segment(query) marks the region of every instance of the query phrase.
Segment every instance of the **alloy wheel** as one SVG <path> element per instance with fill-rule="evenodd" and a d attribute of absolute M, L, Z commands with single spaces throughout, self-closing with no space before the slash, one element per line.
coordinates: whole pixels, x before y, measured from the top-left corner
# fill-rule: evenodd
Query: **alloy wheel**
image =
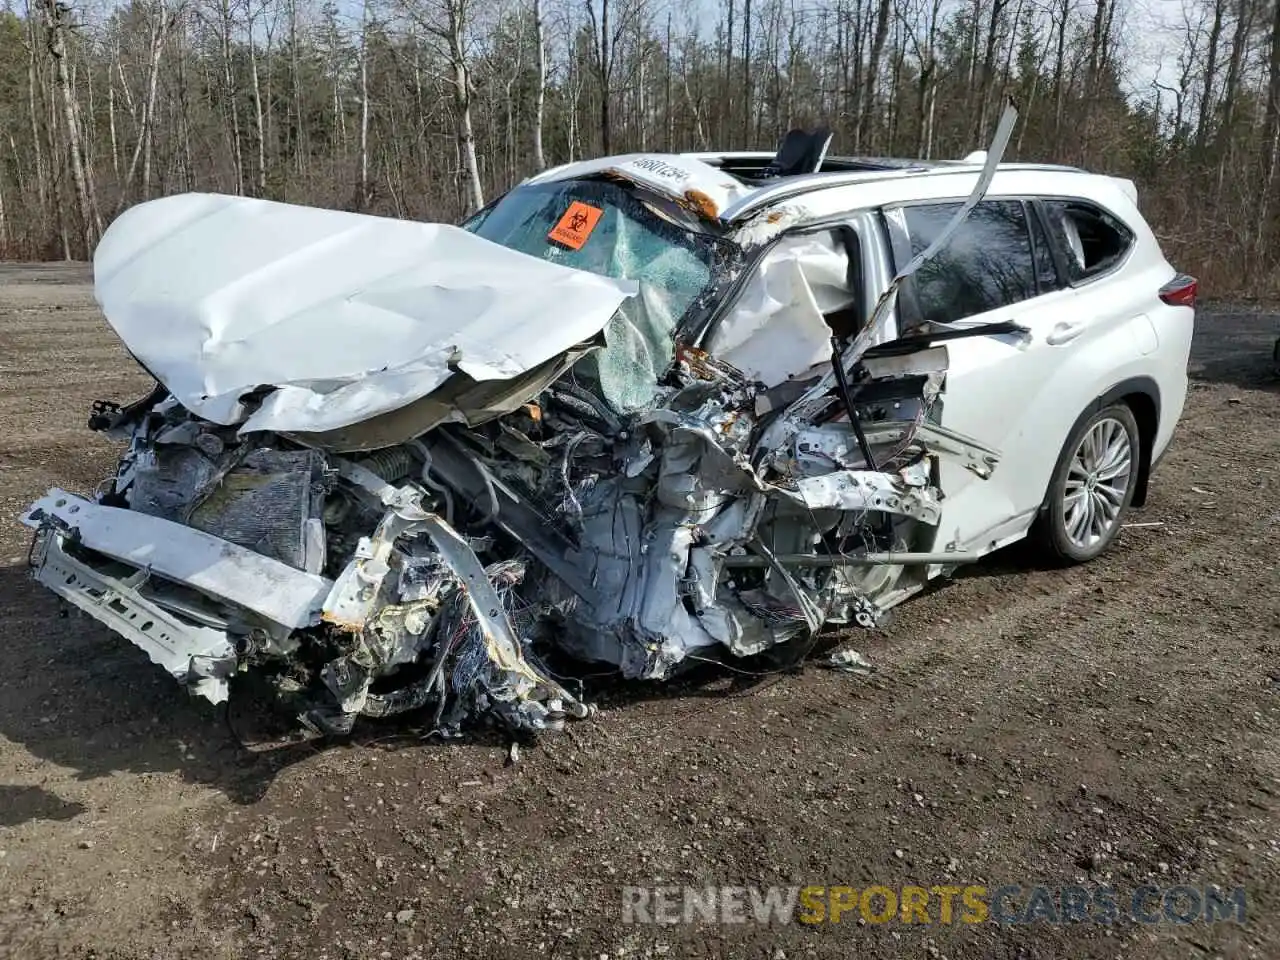
<path fill-rule="evenodd" d="M 1079 549 L 1088 549 L 1111 536 L 1119 520 L 1132 474 L 1133 446 L 1127 429 L 1118 419 L 1104 418 L 1095 423 L 1084 436 L 1073 455 L 1064 487 L 1063 514 L 1064 531 L 1068 540 Z"/>

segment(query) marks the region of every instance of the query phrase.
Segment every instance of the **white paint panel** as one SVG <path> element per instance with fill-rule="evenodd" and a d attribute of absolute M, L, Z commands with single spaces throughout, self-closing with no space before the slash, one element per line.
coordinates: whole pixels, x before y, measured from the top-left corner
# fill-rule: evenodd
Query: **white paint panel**
<path fill-rule="evenodd" d="M 135 356 L 190 410 L 215 423 L 232 424 L 245 418 L 240 396 L 262 384 L 277 387 L 241 430 L 322 431 L 347 426 L 403 406 L 434 391 L 458 368 L 477 380 L 511 379 L 600 332 L 634 285 L 539 260 L 445 224 L 426 224 L 222 195 L 184 194 L 134 206 L 110 225 L 94 259 L 96 295 L 110 324 Z"/>

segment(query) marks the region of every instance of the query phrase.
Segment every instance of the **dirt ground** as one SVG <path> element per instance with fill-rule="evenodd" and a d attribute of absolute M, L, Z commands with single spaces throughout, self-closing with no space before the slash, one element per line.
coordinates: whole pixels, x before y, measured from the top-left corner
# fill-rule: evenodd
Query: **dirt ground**
<path fill-rule="evenodd" d="M 253 703 L 221 712 L 186 695 L 139 651 L 83 618 L 62 616 L 53 597 L 27 580 L 20 509 L 52 484 L 89 492 L 112 467 L 113 449 L 84 427 L 93 398 L 133 398 L 145 384 L 95 310 L 85 267 L 0 265 L 0 611 L 0 956 L 97 958 L 258 957 L 338 958 L 493 957 L 883 957 L 887 958 L 1280 957 L 1280 388 L 1269 367 L 1280 317 L 1249 309 L 1201 308 L 1187 411 L 1148 501 L 1109 555 L 1083 569 L 1044 571 L 1025 550 L 997 555 L 900 610 L 889 628 L 857 639 L 878 670 L 869 680 L 815 668 L 762 678 L 712 672 L 675 685 L 595 685 L 601 715 L 524 750 L 516 765 L 496 732 L 449 745 L 422 739 L 412 723 L 369 725 L 348 745 L 278 744 Z M 1246 887 L 1246 923 L 941 925 L 867 924 L 850 912 L 839 925 L 623 925 L 622 887 L 676 884 L 900 886 L 1106 883 L 1125 893 L 1143 884 Z"/>

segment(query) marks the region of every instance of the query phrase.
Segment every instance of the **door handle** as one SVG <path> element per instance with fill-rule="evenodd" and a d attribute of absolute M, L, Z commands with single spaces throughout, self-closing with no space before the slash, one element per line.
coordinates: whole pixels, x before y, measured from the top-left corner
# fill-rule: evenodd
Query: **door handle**
<path fill-rule="evenodd" d="M 1081 335 L 1085 329 L 1085 324 L 1081 322 L 1058 322 L 1052 329 L 1046 337 L 1046 342 L 1050 345 L 1061 345 L 1067 343 Z"/>

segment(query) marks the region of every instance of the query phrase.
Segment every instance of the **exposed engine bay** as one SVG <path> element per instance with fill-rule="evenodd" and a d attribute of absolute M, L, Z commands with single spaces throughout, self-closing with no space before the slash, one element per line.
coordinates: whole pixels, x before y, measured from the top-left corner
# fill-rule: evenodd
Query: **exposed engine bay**
<path fill-rule="evenodd" d="M 663 406 L 624 420 L 568 374 L 518 409 L 475 427 L 447 423 L 412 441 L 367 453 L 336 455 L 270 432 L 247 434 L 194 417 L 158 386 L 151 396 L 123 409 L 100 405 L 93 425 L 130 442 L 117 472 L 93 502 L 56 490 L 32 507 L 24 520 L 40 530 L 33 558 L 42 580 L 133 639 L 193 690 L 219 703 L 237 671 L 262 671 L 308 726 L 327 734 L 348 731 L 358 716 L 382 716 L 429 707 L 439 729 L 453 732 L 469 717 L 488 713 L 513 728 L 542 729 L 590 712 L 542 663 L 547 650 L 614 665 L 626 678 L 665 678 L 689 661 L 751 656 L 781 644 L 804 643 L 825 624 L 875 625 L 884 610 L 921 586 L 928 567 L 949 558 L 918 554 L 933 547 L 939 513 L 931 435 L 977 472 L 990 472 L 996 458 L 920 418 L 868 421 L 864 434 L 878 470 L 867 470 L 855 433 L 835 398 L 776 441 L 766 396 L 696 351 L 685 351 L 671 373 Z M 121 522 L 142 516 L 164 528 L 121 538 Z M 186 529 L 214 548 L 174 543 L 173 532 Z"/>

